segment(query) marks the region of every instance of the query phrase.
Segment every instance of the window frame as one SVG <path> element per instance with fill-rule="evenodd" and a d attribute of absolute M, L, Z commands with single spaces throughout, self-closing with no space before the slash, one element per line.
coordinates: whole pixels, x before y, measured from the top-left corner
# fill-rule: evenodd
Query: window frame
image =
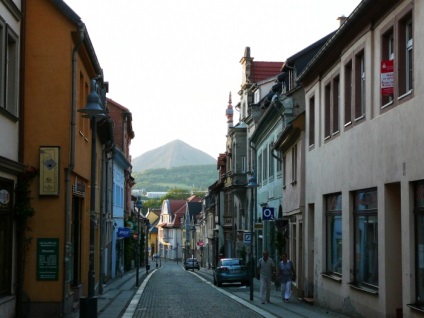
<path fill-rule="evenodd" d="M 308 104 L 309 110 L 309 117 L 308 119 L 309 123 L 308 127 L 309 131 L 308 138 L 309 136 L 309 147 L 310 149 L 314 147 L 315 143 L 315 95 L 312 95 L 309 99 L 309 106 Z"/>
<path fill-rule="evenodd" d="M 353 192 L 354 200 L 354 208 L 353 212 L 354 216 L 354 229 L 353 250 L 354 260 L 353 258 L 354 269 L 353 273 L 354 279 L 353 285 L 361 289 L 368 290 L 377 293 L 379 286 L 379 279 L 378 242 L 378 192 L 377 188 L 370 188 L 368 189 L 358 190 Z M 372 236 L 375 249 L 369 248 L 370 247 L 365 248 L 362 241 L 363 237 L 358 236 L 359 224 L 362 224 L 361 219 L 365 217 L 367 224 L 372 216 L 375 221 Z M 369 274 L 365 277 L 360 277 L 368 274 L 361 270 L 361 268 L 369 268 L 371 267 L 376 271 L 376 277 L 373 282 Z M 373 266 L 370 266 L 370 263 L 364 263 L 363 259 L 367 260 L 371 253 L 374 253 L 374 259 L 369 262 L 374 261 Z M 364 231 L 362 236 L 368 235 L 370 233 Z"/>
<path fill-rule="evenodd" d="M 19 75 L 20 61 L 20 37 L 4 19 L 0 16 L 0 114 L 2 114 L 6 117 L 15 122 L 19 120 Z"/>
<path fill-rule="evenodd" d="M 292 147 L 291 151 L 292 165 L 291 164 L 292 170 L 292 172 L 291 177 L 292 175 L 291 185 L 295 185 L 297 182 L 297 162 L 298 156 L 297 143 Z"/>
<path fill-rule="evenodd" d="M 384 113 L 413 98 L 414 94 L 414 50 L 413 46 L 414 38 L 413 4 L 408 4 L 404 9 L 397 14 L 382 28 L 380 33 L 381 43 L 381 60 L 390 59 L 394 59 L 394 83 L 393 96 L 384 96 L 380 94 L 380 113 Z M 411 36 L 410 40 L 406 41 L 409 35 Z M 411 31 L 407 26 L 411 26 Z M 392 37 L 388 36 L 393 33 Z M 408 34 L 409 30 L 412 33 Z"/>
<path fill-rule="evenodd" d="M 326 231 L 326 272 L 336 276 L 341 277 L 342 275 L 342 259 L 343 243 L 343 239 L 341 236 L 340 241 L 341 247 L 340 251 L 340 255 L 335 255 L 340 257 L 340 269 L 341 270 L 337 271 L 332 260 L 335 256 L 333 252 L 338 249 L 337 245 L 335 249 L 334 244 L 339 244 L 339 242 L 334 242 L 334 237 L 330 235 L 334 233 L 334 227 L 335 223 L 331 222 L 338 218 L 340 219 L 340 232 L 342 233 L 342 193 L 335 193 L 333 194 L 324 195 L 325 203 Z M 331 225 L 333 228 L 331 229 Z"/>

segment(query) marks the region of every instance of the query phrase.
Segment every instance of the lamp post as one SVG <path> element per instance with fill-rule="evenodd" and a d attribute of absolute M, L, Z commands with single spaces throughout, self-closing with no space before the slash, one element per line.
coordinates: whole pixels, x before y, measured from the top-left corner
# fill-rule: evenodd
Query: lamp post
<path fill-rule="evenodd" d="M 192 270 L 194 273 L 194 260 L 195 256 L 194 258 L 195 254 L 195 238 L 194 238 L 196 230 L 195 226 L 193 225 L 191 229 L 193 234 L 192 240 L 193 242 L 193 252 L 192 259 L 193 257 L 192 264 Z"/>
<path fill-rule="evenodd" d="M 138 196 L 136 203 L 137 209 L 138 210 L 137 215 L 137 228 L 138 233 L 137 242 L 136 261 L 137 262 L 136 267 L 136 286 L 139 287 L 139 277 L 140 257 L 140 214 L 142 210 L 142 205 L 141 196 Z"/>
<path fill-rule="evenodd" d="M 253 301 L 253 282 L 254 270 L 253 249 L 253 235 L 254 237 L 253 228 L 253 224 L 254 202 L 254 190 L 257 186 L 257 181 L 255 176 L 254 171 L 252 171 L 247 187 L 251 189 L 251 203 L 250 224 L 250 233 L 251 237 L 250 244 L 250 293 L 250 300 Z"/>
<path fill-rule="evenodd" d="M 149 219 L 146 218 L 146 223 L 145 240 L 146 247 L 145 250 L 145 258 L 146 270 L 146 274 L 148 274 L 150 267 L 149 263 L 148 250 L 148 241 L 149 225 Z"/>
<path fill-rule="evenodd" d="M 91 80 L 90 92 L 87 98 L 87 105 L 82 109 L 77 110 L 85 115 L 82 117 L 87 117 L 91 119 L 92 136 L 91 159 L 91 177 L 90 184 L 91 188 L 90 195 L 90 229 L 89 242 L 90 246 L 89 251 L 88 291 L 88 297 L 84 298 L 81 298 L 80 317 L 97 317 L 97 300 L 94 296 L 95 277 L 94 262 L 95 224 L 95 220 L 96 216 L 95 212 L 96 180 L 96 168 L 97 164 L 96 159 L 97 123 L 97 118 L 106 117 L 104 109 L 101 106 L 101 100 L 97 92 L 97 86 L 96 79 Z M 104 90 L 101 94 L 105 94 Z"/>

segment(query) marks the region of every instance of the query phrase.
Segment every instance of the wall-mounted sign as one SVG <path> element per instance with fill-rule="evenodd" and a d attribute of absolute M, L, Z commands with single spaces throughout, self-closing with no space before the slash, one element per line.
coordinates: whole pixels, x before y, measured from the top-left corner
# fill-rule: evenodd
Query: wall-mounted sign
<path fill-rule="evenodd" d="M 37 238 L 37 267 L 36 276 L 37 280 L 49 281 L 53 281 L 58 280 L 59 264 L 59 247 L 58 249 L 59 239 L 57 238 Z"/>
<path fill-rule="evenodd" d="M 252 236 L 250 232 L 244 232 L 243 235 L 243 243 L 246 244 L 250 244 L 252 240 Z"/>
<path fill-rule="evenodd" d="M 123 227 L 125 228 L 119 227 L 118 230 L 117 234 L 118 238 L 126 238 L 130 237 L 130 228 Z"/>
<path fill-rule="evenodd" d="M 264 207 L 262 211 L 262 216 L 264 221 L 267 220 L 274 220 L 274 208 L 272 207 Z"/>
<path fill-rule="evenodd" d="M 39 195 L 59 195 L 59 147 L 40 147 L 39 153 L 40 157 L 40 174 Z"/>

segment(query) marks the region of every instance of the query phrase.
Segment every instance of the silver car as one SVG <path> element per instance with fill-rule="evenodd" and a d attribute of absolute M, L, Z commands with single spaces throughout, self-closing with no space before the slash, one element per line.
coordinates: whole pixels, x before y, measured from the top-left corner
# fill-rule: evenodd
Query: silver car
<path fill-rule="evenodd" d="M 184 262 L 184 266 L 186 270 L 191 269 L 195 269 L 200 270 L 200 266 L 196 258 L 189 258 Z"/>
<path fill-rule="evenodd" d="M 250 279 L 248 266 L 246 265 L 244 260 L 239 258 L 225 258 L 220 260 L 217 267 L 214 272 L 213 279 L 215 285 L 222 286 L 222 283 L 234 283 L 239 282 L 247 286 L 250 284 Z"/>

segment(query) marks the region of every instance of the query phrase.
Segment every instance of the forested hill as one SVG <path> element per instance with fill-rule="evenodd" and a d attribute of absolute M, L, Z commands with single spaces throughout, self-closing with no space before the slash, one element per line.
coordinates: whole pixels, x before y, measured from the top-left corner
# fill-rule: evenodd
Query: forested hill
<path fill-rule="evenodd" d="M 167 169 L 163 168 L 157 169 L 151 169 L 140 172 L 133 172 L 132 175 L 135 179 L 136 185 L 131 189 L 136 190 L 144 190 L 148 192 L 167 192 L 172 189 L 176 188 L 185 189 L 196 191 L 207 191 L 209 186 L 213 184 L 218 178 L 218 173 L 216 164 L 211 164 L 209 165 L 200 165 L 176 167 Z"/>

